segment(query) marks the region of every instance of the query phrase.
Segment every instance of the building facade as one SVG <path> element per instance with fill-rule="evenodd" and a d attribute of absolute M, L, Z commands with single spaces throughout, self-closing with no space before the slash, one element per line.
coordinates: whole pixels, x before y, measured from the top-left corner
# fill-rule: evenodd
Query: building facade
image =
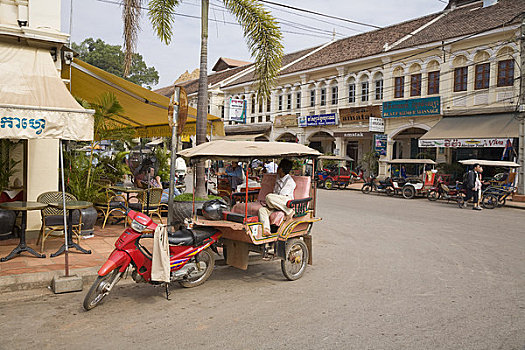
<path fill-rule="evenodd" d="M 519 123 L 516 117 L 520 94 L 520 55 L 521 25 L 525 2 L 517 0 L 482 1 L 462 0 L 451 0 L 443 11 L 387 27 L 285 55 L 279 77 L 269 99 L 261 100 L 255 95 L 253 66 L 246 65 L 215 86 L 210 94 L 217 94 L 224 103 L 225 123 L 235 124 L 228 120 L 229 99 L 243 99 L 246 105 L 246 125 L 272 121 L 271 140 L 303 143 L 328 154 L 348 155 L 358 161 L 371 152 L 380 151 L 380 160 L 428 157 L 448 163 L 467 158 L 500 159 L 510 143 L 512 150 L 505 156 L 511 160 L 516 157 Z M 378 174 L 386 176 L 390 171 L 383 161 Z"/>

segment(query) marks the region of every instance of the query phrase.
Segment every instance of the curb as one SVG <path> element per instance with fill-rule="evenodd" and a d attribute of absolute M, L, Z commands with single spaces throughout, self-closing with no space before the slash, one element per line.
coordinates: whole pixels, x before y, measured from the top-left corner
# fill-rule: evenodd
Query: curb
<path fill-rule="evenodd" d="M 45 288 L 49 287 L 54 276 L 59 275 L 63 275 L 64 271 L 60 270 L 50 271 L 13 275 L 0 276 L 0 293 L 3 293 L 20 291 Z M 89 268 L 74 269 L 70 271 L 70 275 L 76 275 L 82 277 L 84 287 L 85 286 L 92 283 L 96 278 L 99 267 L 91 267 Z"/>

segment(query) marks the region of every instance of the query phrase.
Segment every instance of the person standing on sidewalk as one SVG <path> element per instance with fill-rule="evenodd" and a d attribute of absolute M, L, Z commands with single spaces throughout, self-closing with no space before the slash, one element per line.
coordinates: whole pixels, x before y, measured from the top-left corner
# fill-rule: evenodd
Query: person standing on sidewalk
<path fill-rule="evenodd" d="M 467 173 L 466 180 L 466 189 L 467 193 L 463 203 L 463 207 L 465 208 L 467 207 L 467 203 L 472 197 L 474 204 L 473 210 L 482 210 L 479 204 L 481 197 L 481 191 L 482 185 L 481 178 L 481 174 L 483 170 L 480 164 L 474 164 L 474 168 Z"/>

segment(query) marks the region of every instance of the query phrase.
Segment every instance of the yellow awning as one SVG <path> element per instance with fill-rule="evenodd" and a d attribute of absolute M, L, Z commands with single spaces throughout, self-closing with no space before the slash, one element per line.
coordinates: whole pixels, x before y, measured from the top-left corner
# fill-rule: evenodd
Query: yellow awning
<path fill-rule="evenodd" d="M 161 95 L 79 60 L 75 59 L 71 66 L 71 92 L 73 96 L 79 97 L 89 102 L 94 102 L 103 92 L 109 92 L 115 95 L 125 111 L 112 121 L 136 129 L 138 137 L 171 137 L 171 129 L 168 124 L 168 112 L 169 98 Z M 219 117 L 208 114 L 208 135 L 211 131 L 215 135 L 224 136 L 224 127 L 222 121 Z M 196 109 L 188 106 L 188 120 L 182 134 L 194 135 L 196 123 Z M 63 69 L 63 77 L 67 77 L 67 70 Z"/>

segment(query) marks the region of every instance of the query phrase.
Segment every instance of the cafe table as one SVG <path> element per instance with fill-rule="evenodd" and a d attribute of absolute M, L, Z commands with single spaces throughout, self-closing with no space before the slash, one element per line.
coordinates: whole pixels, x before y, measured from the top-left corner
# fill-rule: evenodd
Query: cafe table
<path fill-rule="evenodd" d="M 141 193 L 146 191 L 146 189 L 130 186 L 110 186 L 108 188 L 117 192 L 121 192 L 126 194 L 126 205 L 129 205 L 129 198 L 131 193 Z"/>
<path fill-rule="evenodd" d="M 21 212 L 21 221 L 20 240 L 18 246 L 13 249 L 10 254 L 5 257 L 0 259 L 1 263 L 9 260 L 23 252 L 28 252 L 33 255 L 39 258 L 45 258 L 45 254 L 40 254 L 38 253 L 26 244 L 26 235 L 27 215 L 27 211 L 36 210 L 40 210 L 45 208 L 49 205 L 43 203 L 31 201 L 15 201 L 13 202 L 0 203 L 0 208 L 6 210 L 11 210 L 17 212 L 15 213 Z"/>
<path fill-rule="evenodd" d="M 68 213 L 67 232 L 67 241 L 68 249 L 74 248 L 82 253 L 87 254 L 91 254 L 91 250 L 87 250 L 83 248 L 78 244 L 74 243 L 72 238 L 73 222 L 73 211 L 75 210 L 84 209 L 92 206 L 92 203 L 87 201 L 67 201 L 65 209 Z M 61 254 L 65 251 L 66 244 L 63 244 L 56 253 L 51 254 L 51 257 L 55 257 Z M 63 202 L 53 202 L 48 205 L 63 210 L 64 208 Z"/>

